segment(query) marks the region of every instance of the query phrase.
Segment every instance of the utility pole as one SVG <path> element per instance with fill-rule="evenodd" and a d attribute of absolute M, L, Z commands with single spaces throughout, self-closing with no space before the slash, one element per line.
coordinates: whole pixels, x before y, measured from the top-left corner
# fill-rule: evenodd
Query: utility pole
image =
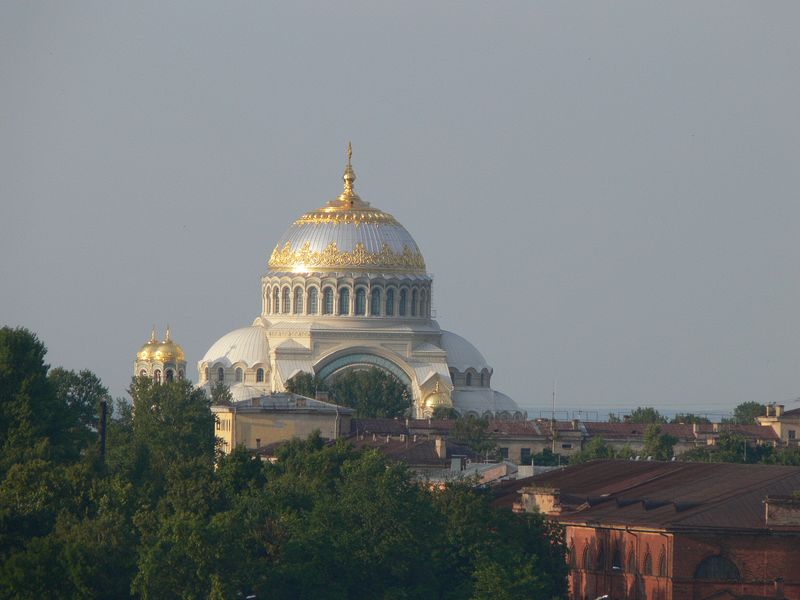
<path fill-rule="evenodd" d="M 552 446 L 551 450 L 554 455 L 556 452 L 556 429 L 555 414 L 556 392 L 557 381 L 554 378 L 552 397 L 551 423 Z"/>

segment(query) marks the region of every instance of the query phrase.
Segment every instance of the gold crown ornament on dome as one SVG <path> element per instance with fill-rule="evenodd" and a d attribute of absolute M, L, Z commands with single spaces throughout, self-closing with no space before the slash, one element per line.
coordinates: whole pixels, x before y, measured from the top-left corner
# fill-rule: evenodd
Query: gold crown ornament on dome
<path fill-rule="evenodd" d="M 339 196 L 318 209 L 306 213 L 296 220 L 272 252 L 268 265 L 270 270 L 284 272 L 340 271 L 350 268 L 374 271 L 399 271 L 417 274 L 425 274 L 425 263 L 422 255 L 413 239 L 398 221 L 391 215 L 371 206 L 355 192 L 354 184 L 356 177 L 352 164 L 352 146 L 348 143 L 347 162 L 343 176 L 343 191 Z"/>
<path fill-rule="evenodd" d="M 158 346 L 159 343 L 157 339 L 155 325 L 152 328 L 150 340 L 143 345 L 142 345 L 137 353 L 137 360 L 146 361 L 151 360 L 153 354 Z"/>

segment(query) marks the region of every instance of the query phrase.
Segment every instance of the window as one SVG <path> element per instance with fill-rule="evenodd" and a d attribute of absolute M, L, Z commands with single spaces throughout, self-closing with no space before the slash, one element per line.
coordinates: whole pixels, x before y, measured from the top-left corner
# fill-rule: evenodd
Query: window
<path fill-rule="evenodd" d="M 419 313 L 421 317 L 427 317 L 427 292 L 423 289 L 420 294 L 420 302 Z"/>
<path fill-rule="evenodd" d="M 279 313 L 280 307 L 279 293 L 279 289 L 275 286 L 273 293 L 273 304 L 272 308 L 273 314 Z"/>
<path fill-rule="evenodd" d="M 154 379 L 156 383 L 161 383 L 161 371 L 159 370 L 155 370 L 154 375 Z"/>
<path fill-rule="evenodd" d="M 318 310 L 318 292 L 317 288 L 313 287 L 308 290 L 307 314 L 317 314 Z"/>
<path fill-rule="evenodd" d="M 605 557 L 604 548 L 602 544 L 599 546 L 596 567 L 597 571 L 602 571 L 606 569 L 605 561 Z"/>
<path fill-rule="evenodd" d="M 146 376 L 146 370 L 142 369 L 139 373 L 140 376 Z"/>
<path fill-rule="evenodd" d="M 221 424 L 219 419 L 215 417 L 215 428 L 218 430 L 222 429 L 221 428 Z"/>
<path fill-rule="evenodd" d="M 371 297 L 370 314 L 373 316 L 380 316 L 381 296 L 381 292 L 380 288 L 373 288 L 371 292 Z"/>
<path fill-rule="evenodd" d="M 342 288 L 339 292 L 339 315 L 348 315 L 349 313 L 350 292 L 349 288 Z"/>
<path fill-rule="evenodd" d="M 561 446 L 562 449 L 570 449 L 572 448 L 572 444 L 570 443 L 562 443 Z"/>
<path fill-rule="evenodd" d="M 630 573 L 635 573 L 636 571 L 636 566 L 635 555 L 633 551 L 631 551 L 628 556 L 627 567 L 627 571 Z"/>
<path fill-rule="evenodd" d="M 333 314 L 333 303 L 334 305 L 333 289 L 329 287 L 326 287 L 323 292 L 323 314 Z"/>
<path fill-rule="evenodd" d="M 520 453 L 520 459 L 521 464 L 526 465 L 531 465 L 531 448 L 521 448 Z"/>
<path fill-rule="evenodd" d="M 696 579 L 706 580 L 725 581 L 729 580 L 736 581 L 740 580 L 740 572 L 734 563 L 725 557 L 719 556 L 711 556 L 703 560 L 698 566 L 694 575 Z"/>
<path fill-rule="evenodd" d="M 236 368 L 235 373 L 235 381 L 238 382 L 242 382 L 243 380 L 243 372 L 242 368 Z"/>
<path fill-rule="evenodd" d="M 591 549 L 587 546 L 584 550 L 583 554 L 582 565 L 583 569 L 587 571 L 592 570 L 593 566 L 592 555 Z"/>
<path fill-rule="evenodd" d="M 399 308 L 398 312 L 399 316 L 406 316 L 407 293 L 407 289 L 401 289 L 400 293 Z"/>
<path fill-rule="evenodd" d="M 501 447 L 500 450 L 501 457 L 504 459 L 508 459 L 509 453 L 509 449 L 506 447 Z"/>
<path fill-rule="evenodd" d="M 284 287 L 282 293 L 282 312 L 285 314 L 289 313 L 290 307 L 290 291 L 288 287 Z"/>
<path fill-rule="evenodd" d="M 209 377 L 209 369 L 210 368 L 206 367 L 204 369 L 204 380 L 207 381 L 208 381 Z"/>
<path fill-rule="evenodd" d="M 621 553 L 618 546 L 615 545 L 614 550 L 612 556 L 612 570 L 622 570 L 622 562 Z"/>
<path fill-rule="evenodd" d="M 165 378 L 167 382 L 172 383 L 174 380 L 174 373 L 172 369 L 169 369 L 165 371 L 166 376 Z"/>
<path fill-rule="evenodd" d="M 390 287 L 387 291 L 386 295 L 385 316 L 394 316 L 394 289 Z"/>
<path fill-rule="evenodd" d="M 666 555 L 662 552 L 660 556 L 659 563 L 658 575 L 661 577 L 667 577 L 667 570 Z"/>
<path fill-rule="evenodd" d="M 796 438 L 796 430 L 788 430 L 788 439 L 793 440 L 797 439 Z"/>
<path fill-rule="evenodd" d="M 217 371 L 217 379 L 220 383 L 224 381 L 224 370 L 221 366 Z"/>
<path fill-rule="evenodd" d="M 480 375 L 480 385 L 481 387 L 485 387 L 485 376 L 483 372 Z"/>
<path fill-rule="evenodd" d="M 468 372 L 466 375 L 466 386 L 471 386 L 472 384 L 472 374 Z"/>
<path fill-rule="evenodd" d="M 263 368 L 259 368 L 256 372 L 256 382 L 260 383 L 264 381 L 264 370 Z"/>
<path fill-rule="evenodd" d="M 357 288 L 355 295 L 355 307 L 354 311 L 355 315 L 366 315 L 366 292 L 365 288 Z"/>
<path fill-rule="evenodd" d="M 294 291 L 293 314 L 302 314 L 303 310 L 303 289 L 300 287 L 295 287 Z"/>
<path fill-rule="evenodd" d="M 270 310 L 270 293 L 268 288 L 267 290 L 264 297 L 264 310 L 265 314 L 268 314 Z"/>
<path fill-rule="evenodd" d="M 415 288 L 413 291 L 412 289 L 411 304 L 411 316 L 416 316 L 418 309 L 418 292 Z"/>
<path fill-rule="evenodd" d="M 261 440 L 260 438 L 256 438 L 255 443 L 256 441 L 256 448 L 260 448 L 261 446 Z"/>
<path fill-rule="evenodd" d="M 183 369 L 179 370 L 179 379 L 182 380 L 184 379 L 185 375 Z"/>
<path fill-rule="evenodd" d="M 650 555 L 648 551 L 645 557 L 643 567 L 643 574 L 648 576 L 652 574 L 652 560 Z"/>
<path fill-rule="evenodd" d="M 577 568 L 575 550 L 574 544 L 571 543 L 568 551 L 568 555 L 570 568 L 574 570 Z"/>

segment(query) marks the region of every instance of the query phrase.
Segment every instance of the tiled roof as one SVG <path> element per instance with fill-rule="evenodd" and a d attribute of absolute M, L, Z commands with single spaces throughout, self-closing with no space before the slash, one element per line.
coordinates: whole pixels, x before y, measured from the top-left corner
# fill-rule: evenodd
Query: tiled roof
<path fill-rule="evenodd" d="M 379 438 L 373 440 L 371 436 L 367 436 L 362 439 L 351 438 L 351 442 L 359 449 L 368 448 L 376 449 L 389 458 L 406 463 L 410 466 L 449 467 L 451 456 L 465 456 L 471 460 L 481 460 L 478 456 L 467 448 L 450 442 L 446 442 L 446 458 L 442 459 L 437 456 L 435 439 L 423 439 L 416 441 L 409 439 L 403 440 Z"/>
<path fill-rule="evenodd" d="M 535 476 L 531 485 L 559 489 L 564 510 L 557 520 L 564 522 L 596 522 L 608 524 L 650 526 L 660 528 L 712 528 L 761 529 L 765 528 L 763 499 L 767 496 L 786 495 L 800 489 L 800 467 L 764 465 L 746 465 L 723 463 L 699 463 L 601 460 Z"/>

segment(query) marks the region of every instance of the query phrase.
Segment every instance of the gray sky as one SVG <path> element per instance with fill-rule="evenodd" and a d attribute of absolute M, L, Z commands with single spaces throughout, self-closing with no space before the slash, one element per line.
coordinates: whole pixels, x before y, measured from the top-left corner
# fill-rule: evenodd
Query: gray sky
<path fill-rule="evenodd" d="M 800 395 L 800 281 L 797 264 L 800 241 L 800 68 L 800 5 L 796 2 L 503 2 L 483 3 L 49 2 L 4 1 L 0 9 L 0 323 L 32 328 L 48 346 L 50 364 L 95 370 L 115 395 L 124 395 L 136 350 L 148 338 L 151 324 L 170 324 L 196 378 L 196 362 L 219 335 L 251 322 L 260 310 L 260 279 L 276 240 L 294 218 L 339 194 L 346 142 L 352 139 L 358 191 L 364 199 L 399 218 L 417 241 L 435 278 L 434 303 L 441 325 L 470 339 L 495 367 L 494 385 L 525 406 L 548 406 L 554 378 L 558 380 L 559 404 L 576 408 L 654 406 L 667 410 L 723 411 L 747 400 L 780 401 Z"/>

